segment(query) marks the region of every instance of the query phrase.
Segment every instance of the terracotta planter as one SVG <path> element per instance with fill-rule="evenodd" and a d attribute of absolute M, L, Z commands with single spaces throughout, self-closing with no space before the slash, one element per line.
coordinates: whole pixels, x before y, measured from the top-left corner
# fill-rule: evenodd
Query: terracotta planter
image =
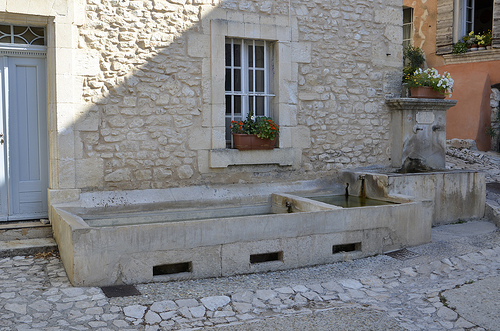
<path fill-rule="evenodd" d="M 420 98 L 439 99 L 444 99 L 447 95 L 443 93 L 438 91 L 433 90 L 431 87 L 424 86 L 422 87 L 411 87 L 410 90 L 410 97 L 413 98 Z"/>
<path fill-rule="evenodd" d="M 272 140 L 268 139 L 260 139 L 256 135 L 242 134 L 238 134 L 232 133 L 233 137 L 234 147 L 240 150 L 269 150 L 274 149 L 275 139 Z"/>

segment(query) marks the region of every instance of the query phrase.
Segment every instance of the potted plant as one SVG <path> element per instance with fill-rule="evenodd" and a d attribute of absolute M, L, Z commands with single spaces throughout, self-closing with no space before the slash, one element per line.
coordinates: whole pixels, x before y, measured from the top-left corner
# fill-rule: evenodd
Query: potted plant
<path fill-rule="evenodd" d="M 488 30 L 483 36 L 482 40 L 484 41 L 484 45 L 485 45 L 487 49 L 491 48 L 492 40 L 492 31 L 490 30 Z"/>
<path fill-rule="evenodd" d="M 404 49 L 403 58 L 404 63 L 403 74 L 403 82 L 404 84 L 407 80 L 411 80 L 412 76 L 417 69 L 422 67 L 425 61 L 425 57 L 424 52 L 421 48 L 412 46 L 410 45 Z"/>
<path fill-rule="evenodd" d="M 476 37 L 477 37 L 474 33 L 474 31 L 470 31 L 468 35 L 467 35 L 462 38 L 464 42 L 468 45 L 469 50 L 473 51 L 477 51 L 478 49 L 478 42 Z"/>
<path fill-rule="evenodd" d="M 451 51 L 455 54 L 462 54 L 467 52 L 467 45 L 465 42 L 459 41 L 453 45 L 453 50 Z"/>
<path fill-rule="evenodd" d="M 276 138 L 279 133 L 279 127 L 271 117 L 259 116 L 257 117 L 253 116 L 253 112 L 249 112 L 246 119 L 243 121 L 231 121 L 231 132 L 233 137 L 234 147 L 240 150 L 249 150 L 270 149 L 274 148 Z"/>
<path fill-rule="evenodd" d="M 413 98 L 437 98 L 444 99 L 447 95 L 451 96 L 454 81 L 449 73 L 439 74 L 437 70 L 433 68 L 429 68 L 424 71 L 420 68 L 415 71 L 411 80 L 407 81 L 407 84 L 410 89 L 410 96 Z"/>

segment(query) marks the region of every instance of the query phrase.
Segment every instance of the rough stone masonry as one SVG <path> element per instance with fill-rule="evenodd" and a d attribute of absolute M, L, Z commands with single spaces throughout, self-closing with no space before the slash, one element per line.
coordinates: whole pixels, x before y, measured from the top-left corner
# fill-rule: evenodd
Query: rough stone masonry
<path fill-rule="evenodd" d="M 136 189 L 162 188 L 210 183 L 265 182 L 271 176 L 277 180 L 302 179 L 320 176 L 342 168 L 390 163 L 390 114 L 384 102 L 386 97 L 399 95 L 402 51 L 401 8 L 399 1 L 368 1 L 294 0 L 290 1 L 182 0 L 87 0 L 85 24 L 78 26 L 78 49 L 85 53 L 92 69 L 81 76 L 83 106 L 74 127 L 77 187 L 85 190 Z M 224 45 L 213 45 L 219 33 L 231 37 L 263 39 L 275 42 L 278 54 L 275 60 L 275 96 L 273 114 L 281 126 L 280 149 L 293 158 L 287 165 L 267 164 L 257 152 L 254 164 L 240 161 L 241 154 L 230 153 L 231 162 L 227 168 L 213 168 L 222 146 L 224 125 L 223 94 L 219 96 L 215 80 L 225 72 L 215 72 L 217 57 L 224 57 Z M 225 23 L 229 28 L 218 28 Z"/>

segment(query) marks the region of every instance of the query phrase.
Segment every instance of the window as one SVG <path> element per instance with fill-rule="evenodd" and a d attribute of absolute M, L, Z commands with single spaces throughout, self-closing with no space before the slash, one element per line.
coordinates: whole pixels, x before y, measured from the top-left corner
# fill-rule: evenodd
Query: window
<path fill-rule="evenodd" d="M 227 38 L 225 45 L 225 112 L 226 144 L 229 148 L 231 144 L 230 122 L 234 120 L 238 121 L 246 119 L 247 114 L 251 113 L 257 116 L 271 116 L 271 100 L 274 96 L 271 75 L 272 77 L 273 60 L 272 43 L 262 40 L 252 40 Z"/>
<path fill-rule="evenodd" d="M 462 22 L 461 26 L 457 26 L 458 30 L 457 40 L 472 31 L 473 31 L 477 34 L 486 32 L 492 29 L 493 17 L 493 0 L 460 0 L 459 7 L 459 22 Z"/>
<path fill-rule="evenodd" d="M 494 14 L 493 8 L 494 4 L 494 0 L 440 0 L 437 9 L 436 36 L 436 54 L 441 55 L 452 53 L 454 43 L 461 41 L 463 37 L 471 31 L 477 34 L 483 34 L 491 30 L 494 35 L 498 35 L 499 25 L 493 26 Z M 491 44 L 495 48 L 500 47 L 500 40 L 494 39 Z"/>
<path fill-rule="evenodd" d="M 18 44 L 33 45 L 38 45 L 45 46 L 45 29 L 41 27 L 20 26 L 8 25 L 0 25 L 0 43 Z"/>
<path fill-rule="evenodd" d="M 405 49 L 412 44 L 413 18 L 413 8 L 404 8 L 403 11 L 403 49 Z"/>

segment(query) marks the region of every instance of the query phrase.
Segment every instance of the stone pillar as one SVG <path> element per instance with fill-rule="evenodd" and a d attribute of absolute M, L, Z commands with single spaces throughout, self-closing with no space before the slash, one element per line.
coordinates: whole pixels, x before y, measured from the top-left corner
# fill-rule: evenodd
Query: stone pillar
<path fill-rule="evenodd" d="M 385 102 L 391 110 L 392 149 L 391 153 L 392 167 L 399 168 L 403 172 L 415 172 L 444 169 L 445 165 L 446 141 L 446 111 L 458 102 L 454 100 L 428 99 L 404 98 L 397 98 L 395 99 L 389 99 Z"/>

